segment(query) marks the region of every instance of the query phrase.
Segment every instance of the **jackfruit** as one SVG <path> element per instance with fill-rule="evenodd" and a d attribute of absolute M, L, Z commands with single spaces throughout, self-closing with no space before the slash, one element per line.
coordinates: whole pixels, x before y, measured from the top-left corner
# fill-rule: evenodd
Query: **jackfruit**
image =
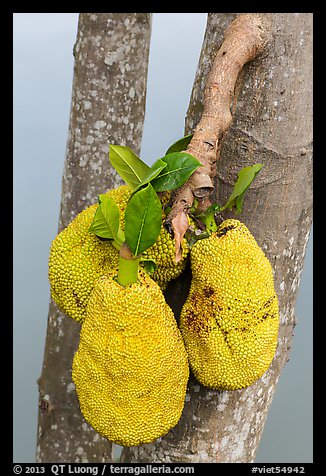
<path fill-rule="evenodd" d="M 118 266 L 118 252 L 109 241 L 100 240 L 96 235 L 88 232 L 89 227 L 93 219 L 97 206 L 95 203 L 83 211 L 62 231 L 56 237 L 53 242 L 50 250 L 48 275 L 51 288 L 51 296 L 62 311 L 72 318 L 78 321 L 83 321 L 85 314 L 85 310 L 89 299 L 90 293 L 97 279 L 101 276 L 110 272 L 114 266 Z"/>
<path fill-rule="evenodd" d="M 50 250 L 48 274 L 51 288 L 51 296 L 63 312 L 74 319 L 81 322 L 84 320 L 86 308 L 90 294 L 96 281 L 99 277 L 108 273 L 118 265 L 118 251 L 110 241 L 100 239 L 93 233 L 88 232 L 98 205 L 94 204 L 82 211 L 64 230 L 59 233 L 53 241 Z M 182 260 L 175 264 L 174 251 L 175 242 L 165 228 L 162 221 L 161 231 L 156 243 L 143 254 L 145 259 L 155 260 L 157 267 L 151 276 L 164 290 L 168 282 L 181 274 L 186 264 L 186 260 L 189 250 L 186 239 L 183 240 L 182 255 Z M 123 185 L 106 193 L 116 202 L 120 212 L 120 227 L 124 231 L 124 214 L 131 192 L 129 186 Z M 162 200 L 167 201 L 166 193 Z M 163 220 L 165 215 L 163 210 Z"/>
<path fill-rule="evenodd" d="M 210 237 L 196 242 L 190 253 L 192 280 L 189 294 L 180 314 L 180 329 L 184 339 L 190 365 L 195 376 L 201 384 L 212 388 L 230 390 L 240 389 L 250 385 L 264 374 L 272 362 L 277 346 L 279 324 L 278 299 L 275 292 L 272 268 L 267 258 L 246 226 L 238 220 L 229 219 L 224 221 Z"/>
<path fill-rule="evenodd" d="M 175 241 L 164 227 L 164 221 L 166 217 L 163 211 L 162 218 L 161 232 L 155 243 L 142 254 L 142 258 L 152 260 L 154 260 L 156 264 L 156 270 L 150 275 L 153 280 L 158 283 L 162 290 L 166 289 L 168 283 L 179 276 L 185 268 L 186 264 L 186 259 L 189 252 L 189 248 L 186 239 L 183 239 L 182 244 L 182 259 L 176 263 L 175 260 Z"/>
<path fill-rule="evenodd" d="M 125 446 L 132 446 L 151 442 L 163 435 L 176 425 L 182 413 L 189 374 L 188 360 L 183 341 L 172 311 L 166 303 L 161 289 L 144 271 L 139 269 L 137 282 L 123 287 L 115 281 L 117 274 L 101 277 L 93 288 L 87 309 L 87 313 L 81 329 L 79 346 L 73 360 L 72 377 L 75 384 L 81 410 L 87 422 L 100 434 L 114 443 Z"/>

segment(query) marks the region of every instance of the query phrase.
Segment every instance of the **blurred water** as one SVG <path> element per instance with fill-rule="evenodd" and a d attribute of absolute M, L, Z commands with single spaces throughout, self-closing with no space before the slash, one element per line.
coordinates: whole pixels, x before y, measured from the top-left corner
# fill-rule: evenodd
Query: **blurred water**
<path fill-rule="evenodd" d="M 14 301 L 14 341 L 13 418 L 14 462 L 35 462 L 37 423 L 38 390 L 36 382 L 41 372 L 46 331 L 49 297 L 49 287 L 47 275 L 47 261 L 50 244 L 57 231 L 60 202 L 61 185 L 69 118 L 73 69 L 72 51 L 77 29 L 78 14 L 42 14 L 23 13 L 14 15 L 13 72 L 14 102 L 13 108 L 14 124 L 14 163 L 13 167 L 14 207 L 13 221 L 14 233 L 14 269 L 13 273 Z"/>
<path fill-rule="evenodd" d="M 14 272 L 14 381 L 14 413 L 13 418 L 14 462 L 35 463 L 37 423 L 37 380 L 41 372 L 48 312 L 49 290 L 47 275 L 47 262 L 50 243 L 56 234 L 59 214 L 61 185 L 69 118 L 73 69 L 72 49 L 76 37 L 78 13 L 16 13 L 14 17 L 14 184 Z M 153 32 L 150 53 L 146 118 L 141 156 L 149 164 L 162 155 L 170 144 L 183 135 L 184 121 L 198 60 L 206 22 L 206 13 L 155 13 L 153 20 Z M 298 321 L 289 362 L 283 370 L 256 460 L 267 462 L 312 462 L 312 242 L 310 238 L 298 297 L 297 312 Z"/>

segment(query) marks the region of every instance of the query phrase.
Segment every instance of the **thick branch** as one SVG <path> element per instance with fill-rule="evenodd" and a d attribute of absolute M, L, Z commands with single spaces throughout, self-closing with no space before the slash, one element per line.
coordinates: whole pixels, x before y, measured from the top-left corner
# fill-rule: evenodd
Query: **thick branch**
<path fill-rule="evenodd" d="M 218 194 L 218 203 L 224 203 L 230 195 L 239 170 L 256 162 L 264 163 L 264 168 L 246 195 L 244 211 L 240 218 L 248 227 L 272 264 L 275 274 L 275 289 L 278 295 L 280 312 L 280 329 L 277 353 L 269 370 L 250 387 L 237 391 L 218 391 L 202 386 L 191 375 L 181 419 L 168 434 L 151 444 L 123 449 L 121 463 L 144 463 L 253 462 L 281 370 L 288 360 L 295 320 L 294 308 L 312 217 L 312 57 L 312 13 L 274 13 L 265 15 L 271 23 L 271 39 L 267 54 L 262 59 L 259 68 L 249 65 L 242 83 L 237 85 L 237 106 L 232 124 L 223 144 L 216 178 Z M 212 45 L 221 45 L 223 32 L 236 14 L 209 13 L 204 42 L 186 121 L 185 134 L 189 134 L 199 122 L 203 104 L 203 85 L 213 60 Z M 168 300 L 177 318 L 187 294 L 192 274 L 186 273 L 167 289 Z M 226 210 L 222 218 L 235 217 L 233 213 Z"/>
<path fill-rule="evenodd" d="M 200 121 L 196 128 L 192 139 L 186 152 L 195 156 L 202 164 L 183 187 L 177 191 L 168 221 L 172 221 L 179 213 L 186 212 L 192 204 L 195 197 L 202 199 L 211 193 L 214 187 L 213 182 L 216 172 L 216 161 L 220 150 L 221 142 L 232 122 L 232 116 L 230 110 L 236 83 L 239 73 L 245 64 L 253 59 L 263 51 L 267 43 L 267 25 L 260 14 L 240 14 L 229 26 L 225 33 L 224 41 L 217 53 L 205 87 L 204 98 L 204 110 Z"/>
<path fill-rule="evenodd" d="M 111 167 L 107 156 L 109 143 L 126 144 L 138 153 L 140 149 L 145 108 L 146 83 L 151 24 L 151 13 L 80 13 L 77 37 L 74 49 L 75 62 L 69 130 L 63 180 L 59 231 L 66 227 L 77 214 L 96 200 L 98 194 L 121 184 L 121 179 Z M 114 446 L 104 438 L 97 434 L 84 419 L 80 411 L 74 385 L 71 379 L 71 367 L 73 356 L 78 346 L 80 325 L 62 313 L 52 299 L 50 305 L 42 374 L 39 380 L 39 414 L 38 419 L 37 462 L 93 462 L 112 461 Z"/>

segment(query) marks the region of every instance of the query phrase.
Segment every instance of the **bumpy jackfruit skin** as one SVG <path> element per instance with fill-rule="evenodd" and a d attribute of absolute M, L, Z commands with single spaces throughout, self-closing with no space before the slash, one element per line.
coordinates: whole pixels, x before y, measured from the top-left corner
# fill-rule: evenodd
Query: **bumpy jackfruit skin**
<path fill-rule="evenodd" d="M 193 247 L 190 254 L 192 273 L 192 279 L 190 291 L 180 316 L 180 329 L 184 339 L 191 367 L 198 381 L 204 385 L 212 388 L 230 390 L 245 388 L 261 377 L 271 364 L 276 350 L 279 324 L 278 299 L 274 289 L 273 273 L 270 263 L 245 225 L 237 220 L 230 219 L 224 221 L 209 238 L 198 241 Z"/>
<path fill-rule="evenodd" d="M 118 250 L 113 246 L 111 241 L 101 240 L 93 233 L 88 232 L 98 205 L 94 204 L 81 212 L 52 242 L 49 259 L 49 279 L 51 287 L 51 296 L 63 312 L 75 320 L 83 322 L 89 297 L 94 285 L 99 277 L 111 272 L 118 265 Z M 169 281 L 179 276 L 185 267 L 189 250 L 186 240 L 183 241 L 183 259 L 177 263 L 174 262 L 174 241 L 164 227 L 162 222 L 161 232 L 155 244 L 144 253 L 143 258 L 156 260 L 157 267 L 151 276 L 164 290 Z M 129 187 L 123 185 L 106 193 L 116 202 L 120 212 L 120 227 L 124 230 L 124 213 L 131 194 Z"/>
<path fill-rule="evenodd" d="M 74 319 L 81 322 L 84 320 L 86 308 L 93 285 L 99 277 L 110 272 L 114 266 L 118 266 L 118 252 L 109 241 L 105 241 L 101 240 L 93 234 L 88 232 L 89 227 L 93 219 L 97 207 L 96 203 L 83 211 L 53 240 L 50 251 L 48 276 L 51 287 L 51 296 L 62 311 L 69 316 Z"/>
<path fill-rule="evenodd" d="M 179 276 L 185 268 L 186 264 L 186 259 L 189 252 L 189 248 L 186 239 L 183 239 L 182 246 L 182 257 L 180 261 L 176 263 L 175 260 L 175 240 L 171 238 L 170 234 L 164 227 L 163 221 L 166 217 L 163 211 L 161 230 L 160 234 L 154 244 L 142 254 L 142 258 L 151 259 L 155 261 L 156 265 L 155 271 L 150 275 L 153 280 L 158 283 L 162 290 L 166 289 L 168 283 Z"/>
<path fill-rule="evenodd" d="M 114 443 L 125 446 L 132 446 L 151 442 L 166 433 L 177 424 L 182 413 L 189 374 L 189 365 L 183 341 L 170 307 L 166 304 L 161 288 L 141 269 L 138 281 L 124 288 L 115 281 L 114 275 L 101 277 L 93 289 L 87 309 L 87 315 L 82 325 L 79 346 L 73 360 L 72 377 L 75 384 L 81 410 L 86 421 L 100 434 Z"/>

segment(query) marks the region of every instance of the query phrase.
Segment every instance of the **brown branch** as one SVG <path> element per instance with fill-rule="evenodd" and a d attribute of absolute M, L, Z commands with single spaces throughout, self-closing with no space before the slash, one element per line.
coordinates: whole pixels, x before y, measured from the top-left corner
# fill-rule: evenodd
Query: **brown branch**
<path fill-rule="evenodd" d="M 263 51 L 267 43 L 267 25 L 260 14 L 240 14 L 229 26 L 225 32 L 224 41 L 217 53 L 212 68 L 208 77 L 204 93 L 204 110 L 200 121 L 195 129 L 193 137 L 186 151 L 196 157 L 202 164 L 194 173 L 183 187 L 176 191 L 174 195 L 172 209 L 167 219 L 171 224 L 177 215 L 186 214 L 193 203 L 195 197 L 204 203 L 202 207 L 207 208 L 210 204 L 208 197 L 214 189 L 213 180 L 216 174 L 216 163 L 222 140 L 233 121 L 230 109 L 236 83 L 239 73 L 245 64 L 253 59 Z"/>

